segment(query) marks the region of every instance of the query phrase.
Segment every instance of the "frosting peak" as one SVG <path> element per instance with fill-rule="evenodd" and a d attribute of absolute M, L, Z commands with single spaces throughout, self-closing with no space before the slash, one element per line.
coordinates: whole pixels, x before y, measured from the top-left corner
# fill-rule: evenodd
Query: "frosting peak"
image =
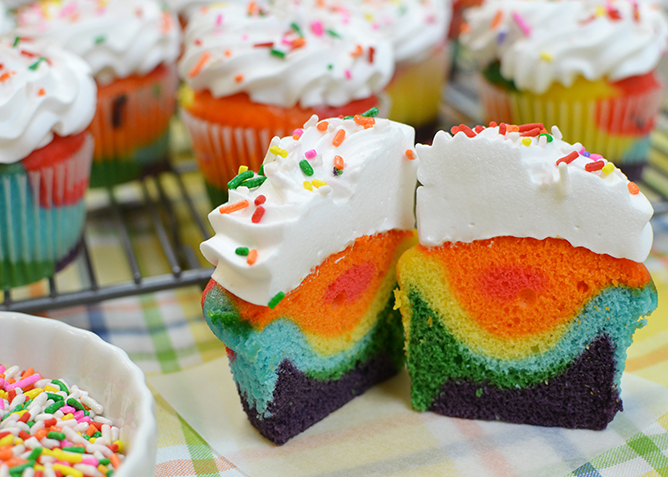
<path fill-rule="evenodd" d="M 273 140 L 264 162 L 263 171 L 266 177 L 247 171 L 232 181 L 228 204 L 214 210 L 208 217 L 217 234 L 200 246 L 204 255 L 216 268 L 212 277 L 225 288 L 246 301 L 265 306 L 278 294 L 286 294 L 298 286 L 311 271 L 330 255 L 342 251 L 359 237 L 395 229 L 410 230 L 414 227 L 413 202 L 417 165 L 413 150 L 414 130 L 409 126 L 388 120 L 362 117 L 319 120 L 315 115 L 292 136 Z"/>
<path fill-rule="evenodd" d="M 499 127 L 453 130 L 454 136 L 439 130 L 432 146 L 417 145 L 421 162 L 418 172 L 417 214 L 420 242 L 426 246 L 438 246 L 445 242 L 469 242 L 501 236 L 532 237 L 541 240 L 547 237 L 563 238 L 575 246 L 582 246 L 594 252 L 642 262 L 650 251 L 653 237 L 650 222 L 653 210 L 648 200 L 620 170 L 600 156 L 586 151 L 581 145 L 564 142 L 555 126 L 548 135 L 541 125 L 528 125 L 512 132 L 516 127 L 502 125 Z"/>

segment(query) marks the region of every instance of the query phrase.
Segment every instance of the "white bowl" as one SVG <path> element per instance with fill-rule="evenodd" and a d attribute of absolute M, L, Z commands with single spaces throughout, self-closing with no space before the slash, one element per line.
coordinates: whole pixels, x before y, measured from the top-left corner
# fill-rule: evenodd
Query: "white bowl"
<path fill-rule="evenodd" d="M 124 351 L 104 341 L 92 332 L 73 327 L 55 320 L 8 312 L 0 312 L 0 362 L 6 366 L 17 365 L 22 369 L 31 367 L 43 376 L 54 379 L 63 378 L 70 385 L 76 384 L 104 406 L 104 416 L 113 420 L 114 424 L 121 428 L 121 440 L 127 445 L 124 463 L 113 477 L 154 477 L 157 446 L 157 427 L 155 417 L 155 403 L 151 392 L 146 385 L 144 374 L 129 358 Z"/>

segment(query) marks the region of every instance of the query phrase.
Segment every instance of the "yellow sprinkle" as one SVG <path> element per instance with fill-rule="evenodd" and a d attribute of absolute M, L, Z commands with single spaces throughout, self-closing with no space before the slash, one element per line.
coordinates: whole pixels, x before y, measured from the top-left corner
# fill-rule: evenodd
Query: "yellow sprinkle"
<path fill-rule="evenodd" d="M 238 174 L 240 174 L 244 172 L 248 171 L 248 166 L 242 165 L 240 165 L 238 170 Z"/>
<path fill-rule="evenodd" d="M 611 173 L 615 170 L 615 168 L 614 164 L 610 163 L 607 163 L 602 169 L 602 170 L 606 176 L 607 175 Z"/>
<path fill-rule="evenodd" d="M 36 388 L 24 393 L 28 398 L 33 399 L 40 394 L 44 392 L 44 390 L 40 388 Z"/>
<path fill-rule="evenodd" d="M 307 190 L 312 191 L 313 189 L 313 185 L 308 181 L 304 181 L 303 183 L 303 187 Z"/>
<path fill-rule="evenodd" d="M 184 83 L 179 89 L 177 94 L 178 100 L 180 105 L 186 109 L 192 107 L 195 101 L 195 93 L 193 89 Z"/>
<path fill-rule="evenodd" d="M 124 445 L 123 441 L 119 440 L 115 441 L 112 443 L 115 444 L 119 447 L 118 448 L 117 452 L 124 454 Z"/>
<path fill-rule="evenodd" d="M 552 57 L 549 53 L 545 52 L 541 52 L 540 54 L 540 58 L 545 61 L 550 62 L 552 62 L 553 58 Z"/>
<path fill-rule="evenodd" d="M 23 445 L 24 443 L 23 439 L 17 437 L 16 439 L 15 437 L 14 444 L 16 446 Z"/>
<path fill-rule="evenodd" d="M 526 137 L 522 139 L 522 144 L 526 146 L 530 146 L 532 142 L 531 139 L 532 138 Z"/>
<path fill-rule="evenodd" d="M 605 8 L 602 6 L 598 6 L 596 9 L 596 15 L 597 17 L 604 16 L 606 13 Z"/>
<path fill-rule="evenodd" d="M 59 392 L 60 390 L 60 388 L 50 385 L 46 385 L 44 388 L 45 391 L 54 392 Z"/>
<path fill-rule="evenodd" d="M 83 472 L 80 471 L 71 467 L 63 465 L 64 464 L 53 464 L 52 466 L 53 470 L 55 470 L 60 471 L 63 475 L 67 476 L 78 477 L 82 477 L 84 476 Z"/>
<path fill-rule="evenodd" d="M 43 448 L 42 449 L 42 454 L 54 457 L 56 457 L 56 453 L 50 449 L 49 449 L 45 447 Z"/>
<path fill-rule="evenodd" d="M 15 436 L 12 434 L 10 434 L 0 439 L 0 447 L 6 445 L 11 445 L 13 442 Z"/>
<path fill-rule="evenodd" d="M 72 413 L 68 413 L 68 414 L 62 417 L 63 422 L 64 421 L 73 419 L 73 415 Z"/>
<path fill-rule="evenodd" d="M 6 398 L 7 394 L 5 391 L 1 390 L 0 391 L 0 398 Z"/>
<path fill-rule="evenodd" d="M 34 468 L 36 472 L 37 471 L 44 471 L 44 466 L 39 464 L 35 464 Z"/>
<path fill-rule="evenodd" d="M 400 289 L 399 290 L 398 288 L 393 290 L 395 301 L 393 308 L 393 310 L 395 310 L 399 309 L 402 305 L 402 295 Z"/>
<path fill-rule="evenodd" d="M 106 475 L 108 468 L 105 466 L 101 464 L 99 464 L 97 468 L 97 470 L 101 472 L 101 473 Z"/>
<path fill-rule="evenodd" d="M 324 181 L 318 180 L 319 179 L 314 179 L 312 182 L 313 186 L 315 186 L 317 189 L 328 184 Z"/>
<path fill-rule="evenodd" d="M 83 458 L 82 454 L 74 452 L 68 452 L 64 451 L 57 449 L 59 450 L 54 450 L 54 457 L 60 460 L 65 461 L 72 463 L 77 463 L 81 462 Z"/>
<path fill-rule="evenodd" d="M 90 438 L 89 441 L 90 443 L 94 444 L 97 438 Z"/>
<path fill-rule="evenodd" d="M 285 150 L 276 146 L 272 146 L 269 151 L 273 154 L 276 155 L 286 158 L 288 154 L 289 153 Z"/>

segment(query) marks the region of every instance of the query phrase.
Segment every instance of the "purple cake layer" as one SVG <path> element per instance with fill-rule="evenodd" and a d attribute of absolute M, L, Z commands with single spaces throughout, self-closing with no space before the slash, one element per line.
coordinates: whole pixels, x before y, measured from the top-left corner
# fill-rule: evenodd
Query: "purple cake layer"
<path fill-rule="evenodd" d="M 308 377 L 300 371 L 287 359 L 281 362 L 278 371 L 278 379 L 273 396 L 273 401 L 268 407 L 271 417 L 263 418 L 251 407 L 241 393 L 243 407 L 252 425 L 258 429 L 261 434 L 276 444 L 281 445 L 322 419 L 371 387 L 395 375 L 398 371 L 396 364 L 387 354 L 380 354 L 359 365 L 337 380 L 320 380 Z"/>
<path fill-rule="evenodd" d="M 523 389 L 502 389 L 495 386 L 467 381 L 448 381 L 442 386 L 440 395 L 434 400 L 430 410 L 437 413 L 453 417 L 487 420 L 499 420 L 514 423 L 571 428 L 581 428 L 599 430 L 605 429 L 617 412 L 623 410 L 618 388 L 614 386 L 615 365 L 614 360 L 614 345 L 607 336 L 603 335 L 593 341 L 585 351 L 561 374 L 547 383 Z"/>

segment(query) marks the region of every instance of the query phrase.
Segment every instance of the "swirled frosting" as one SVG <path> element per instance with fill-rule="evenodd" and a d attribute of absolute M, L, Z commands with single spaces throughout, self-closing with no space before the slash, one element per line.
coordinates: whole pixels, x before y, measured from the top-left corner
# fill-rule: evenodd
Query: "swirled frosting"
<path fill-rule="evenodd" d="M 298 286 L 310 272 L 332 254 L 342 251 L 357 238 L 394 229 L 411 230 L 414 226 L 413 203 L 417 164 L 413 151 L 414 131 L 410 126 L 384 119 L 328 119 L 319 123 L 316 115 L 292 136 L 273 140 L 263 166 L 266 179 L 259 187 L 239 187 L 230 191 L 228 204 L 210 213 L 209 218 L 216 235 L 200 246 L 204 255 L 216 268 L 212 277 L 225 288 L 246 301 L 265 306 L 279 293 L 287 293 Z M 259 176 L 247 172 L 250 181 L 257 181 Z M 240 249 L 245 251 L 245 256 L 238 253 Z"/>
<path fill-rule="evenodd" d="M 420 242 L 426 246 L 438 246 L 445 242 L 469 242 L 501 236 L 532 237 L 541 240 L 547 237 L 563 238 L 575 246 L 582 246 L 594 252 L 641 262 L 647 257 L 654 238 L 649 220 L 654 212 L 648 200 L 622 172 L 603 158 L 588 152 L 579 143 L 570 144 L 562 140 L 558 129 L 553 126 L 551 135 L 545 134 L 539 137 L 520 137 L 530 131 L 501 134 L 499 126 L 482 130 L 477 134 L 469 129 L 456 132 L 454 137 L 442 131 L 437 133 L 432 146 L 417 145 L 417 150 L 421 161 L 418 172 L 417 214 Z"/>
<path fill-rule="evenodd" d="M 6 164 L 16 162 L 26 157 L 33 151 L 51 142 L 54 133 L 64 136 L 80 133 L 91 123 L 96 107 L 96 86 L 89 67 L 84 61 L 72 54 L 56 47 L 37 49 L 27 42 L 19 42 L 13 47 L 13 41 L 1 40 L 0 45 L 0 129 L 0 164 Z"/>
<path fill-rule="evenodd" d="M 536 0 L 489 0 L 480 7 L 470 9 L 465 13 L 469 29 L 462 34 L 461 40 L 482 67 L 495 60 L 500 61 L 501 73 L 503 77 L 514 82 L 517 89 L 531 91 L 538 94 L 544 93 L 555 81 L 569 87 L 579 75 L 591 81 L 605 78 L 614 81 L 650 72 L 655 68 L 666 49 L 668 38 L 668 23 L 654 0 L 564 0 L 558 1 Z"/>
<path fill-rule="evenodd" d="M 366 28 L 343 27 L 340 23 L 314 17 L 308 9 L 295 9 L 283 2 L 269 7 L 258 8 L 256 2 L 234 2 L 210 7 L 197 12 L 189 21 L 186 33 L 185 51 L 179 65 L 180 74 L 195 91 L 208 90 L 217 98 L 243 92 L 248 94 L 253 102 L 293 108 L 297 103 L 306 108 L 319 105 L 339 106 L 380 93 L 392 77 L 394 69 L 394 60 L 391 43 L 365 34 Z"/>
<path fill-rule="evenodd" d="M 35 41 L 64 47 L 82 57 L 91 67 L 98 82 L 103 84 L 135 74 L 147 74 L 161 64 L 175 62 L 179 54 L 180 29 L 175 16 L 162 10 L 160 4 L 155 0 L 44 0 L 17 9 L 17 27 L 15 31 L 18 36 L 31 38 Z"/>

